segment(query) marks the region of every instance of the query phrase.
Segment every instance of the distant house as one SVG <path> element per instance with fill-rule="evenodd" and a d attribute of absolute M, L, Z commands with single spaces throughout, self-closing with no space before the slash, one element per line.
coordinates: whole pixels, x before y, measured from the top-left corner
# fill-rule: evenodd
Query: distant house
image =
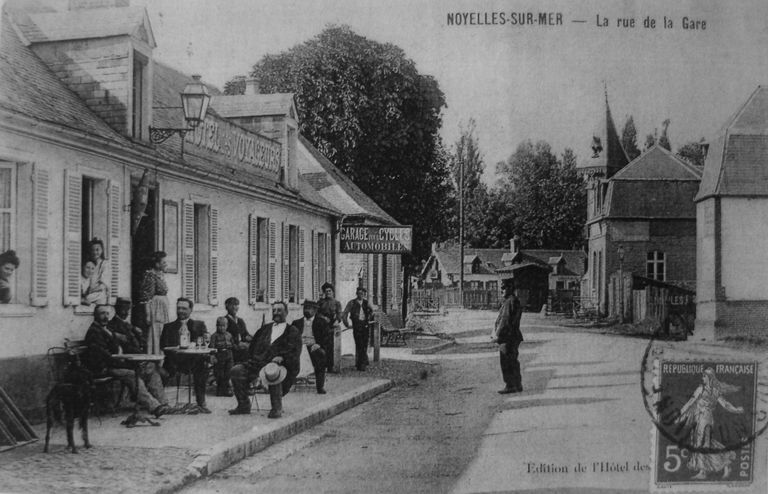
<path fill-rule="evenodd" d="M 696 216 L 694 200 L 701 178 L 701 169 L 680 159 L 662 147 L 655 145 L 628 164 L 608 109 L 606 113 L 608 136 L 605 148 L 596 150 L 584 169 L 589 170 L 587 216 L 589 267 L 585 281 L 586 292 L 581 296 L 588 296 L 601 313 L 606 314 L 609 306 L 609 281 L 611 276 L 619 270 L 655 280 L 693 289 L 695 284 L 696 240 Z M 595 155 L 606 154 L 602 164 L 596 162 Z"/>
<path fill-rule="evenodd" d="M 484 290 L 499 293 L 501 279 L 514 278 L 521 301 L 527 309 L 538 311 L 547 300 L 550 290 L 567 290 L 578 291 L 580 282 L 585 270 L 585 255 L 583 251 L 575 250 L 519 249 L 516 241 L 512 239 L 509 249 L 479 249 L 465 248 L 463 262 L 459 263 L 461 248 L 457 245 L 433 244 L 431 256 L 426 262 L 421 274 L 421 282 L 424 287 L 458 287 L 461 266 L 464 270 L 464 289 L 469 290 Z"/>
<path fill-rule="evenodd" d="M 752 335 L 765 336 L 768 328 L 768 263 L 765 254 L 765 244 L 768 237 L 768 120 L 768 87 L 760 86 L 751 95 L 710 146 L 699 191 L 695 198 L 697 222 L 697 283 L 696 338 L 712 339 L 733 335 Z"/>

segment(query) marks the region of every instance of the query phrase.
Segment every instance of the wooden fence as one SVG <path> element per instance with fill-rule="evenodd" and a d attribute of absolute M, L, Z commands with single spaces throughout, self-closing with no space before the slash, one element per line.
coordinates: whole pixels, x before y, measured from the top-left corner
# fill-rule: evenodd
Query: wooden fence
<path fill-rule="evenodd" d="M 462 307 L 470 309 L 498 309 L 501 302 L 500 294 L 494 290 L 463 290 L 463 303 L 460 302 L 461 294 L 459 288 L 429 288 L 425 289 L 414 289 L 409 292 L 409 312 L 438 312 L 445 308 L 455 308 Z"/>

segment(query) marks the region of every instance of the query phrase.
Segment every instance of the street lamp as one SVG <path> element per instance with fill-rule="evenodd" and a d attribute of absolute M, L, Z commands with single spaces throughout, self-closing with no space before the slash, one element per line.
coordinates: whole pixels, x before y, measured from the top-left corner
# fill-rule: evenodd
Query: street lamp
<path fill-rule="evenodd" d="M 187 132 L 195 129 L 205 118 L 210 100 L 210 96 L 206 87 L 200 80 L 201 75 L 192 75 L 193 81 L 189 82 L 180 94 L 185 121 L 190 126 L 187 128 L 162 128 L 150 127 L 150 142 L 157 144 L 164 142 L 174 134 L 179 134 L 182 140 L 181 154 L 183 155 L 184 138 Z"/>
<path fill-rule="evenodd" d="M 623 264 L 625 251 L 623 246 L 619 245 L 617 252 L 619 260 L 619 315 L 620 317 L 619 322 L 622 323 L 624 322 L 624 312 L 623 279 Z"/>

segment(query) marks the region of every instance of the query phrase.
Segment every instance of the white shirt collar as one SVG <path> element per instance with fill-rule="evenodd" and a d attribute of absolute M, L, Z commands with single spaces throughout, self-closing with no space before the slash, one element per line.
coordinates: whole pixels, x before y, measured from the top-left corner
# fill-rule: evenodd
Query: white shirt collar
<path fill-rule="evenodd" d="M 270 345 L 272 343 L 284 333 L 288 323 L 282 322 L 284 323 L 273 323 Z"/>

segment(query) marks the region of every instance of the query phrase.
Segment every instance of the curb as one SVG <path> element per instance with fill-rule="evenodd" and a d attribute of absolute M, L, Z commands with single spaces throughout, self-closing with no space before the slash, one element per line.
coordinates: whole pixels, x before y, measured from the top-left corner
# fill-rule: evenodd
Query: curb
<path fill-rule="evenodd" d="M 454 340 L 444 341 L 432 346 L 423 348 L 415 348 L 412 350 L 412 354 L 419 355 L 433 354 L 443 349 L 456 344 Z"/>
<path fill-rule="evenodd" d="M 300 413 L 272 421 L 266 425 L 259 425 L 236 437 L 221 442 L 196 453 L 194 461 L 186 468 L 186 472 L 174 477 L 171 482 L 155 492 L 159 494 L 168 494 L 179 490 L 190 483 L 202 477 L 206 477 L 227 467 L 274 444 L 306 430 L 332 417 L 358 405 L 392 388 L 394 383 L 388 380 L 378 380 L 346 393 L 327 403 L 319 404 L 304 410 Z"/>

